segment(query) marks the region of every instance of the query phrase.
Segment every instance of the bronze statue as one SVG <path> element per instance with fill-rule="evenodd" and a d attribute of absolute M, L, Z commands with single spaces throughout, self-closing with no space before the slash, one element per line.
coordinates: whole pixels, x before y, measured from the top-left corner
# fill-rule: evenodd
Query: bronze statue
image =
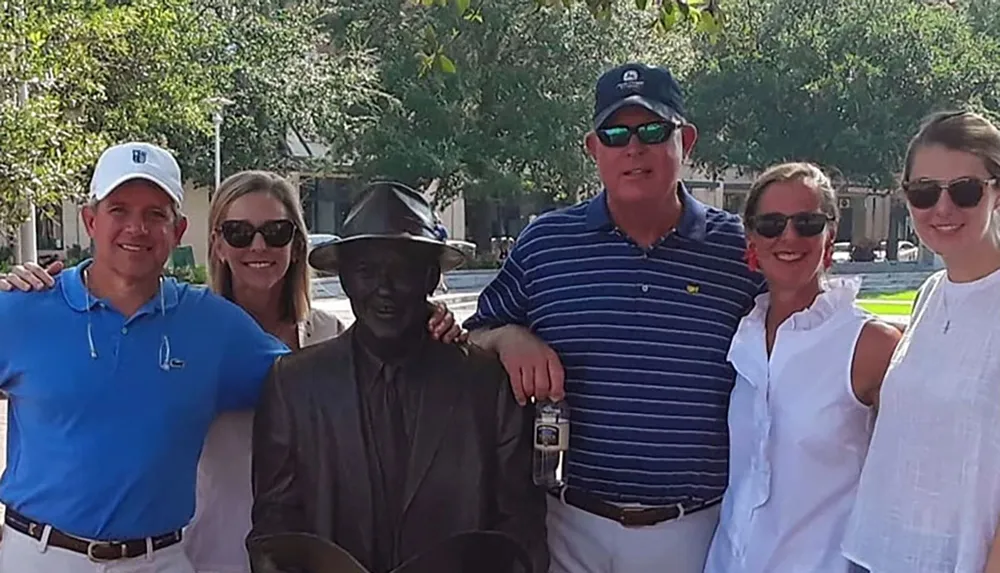
<path fill-rule="evenodd" d="M 424 326 L 428 318 L 427 298 L 438 284 L 440 273 L 461 265 L 464 255 L 435 236 L 433 212 L 421 194 L 400 183 L 386 182 L 368 186 L 345 220 L 340 238 L 316 248 L 309 257 L 315 269 L 338 274 L 358 320 L 344 335 L 278 360 L 268 380 L 254 422 L 253 457 L 254 502 L 250 538 L 288 532 L 308 533 L 338 544 L 371 573 L 386 573 L 459 532 L 494 531 L 506 534 L 529 554 L 535 573 L 548 571 L 544 492 L 531 483 L 531 416 L 516 404 L 503 367 L 495 356 L 473 346 L 438 343 L 429 337 Z"/>
<path fill-rule="evenodd" d="M 454 535 L 394 568 L 390 573 L 506 573 L 519 566 L 525 571 L 533 571 L 530 558 L 521 546 L 510 537 L 502 533 L 477 531 Z M 340 546 L 314 535 L 301 533 L 287 533 L 254 537 L 249 540 L 248 549 L 255 573 L 371 573 Z"/>

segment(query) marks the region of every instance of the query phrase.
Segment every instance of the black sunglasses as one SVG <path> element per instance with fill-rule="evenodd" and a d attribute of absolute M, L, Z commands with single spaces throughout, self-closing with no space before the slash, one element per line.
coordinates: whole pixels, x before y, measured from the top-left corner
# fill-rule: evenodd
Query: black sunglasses
<path fill-rule="evenodd" d="M 936 205 L 940 198 L 943 191 L 947 191 L 952 202 L 959 208 L 974 208 L 981 201 L 987 187 L 998 183 L 996 178 L 985 180 L 973 177 L 962 177 L 947 182 L 925 179 L 914 181 L 906 181 L 902 183 L 902 189 L 910 205 L 917 209 L 928 209 Z"/>
<path fill-rule="evenodd" d="M 257 227 L 245 220 L 228 220 L 221 223 L 219 230 L 225 240 L 231 247 L 240 249 L 249 247 L 252 243 L 256 234 L 260 233 L 268 247 L 279 248 L 288 245 L 293 239 L 295 232 L 295 225 L 287 219 L 266 221 Z"/>
<path fill-rule="evenodd" d="M 653 145 L 665 142 L 679 126 L 677 123 L 665 121 L 655 121 L 635 126 L 613 126 L 598 128 L 596 134 L 601 143 L 608 147 L 623 147 L 627 146 L 633 134 L 637 136 L 640 142 L 649 145 Z"/>
<path fill-rule="evenodd" d="M 802 212 L 789 215 L 778 213 L 769 213 L 753 216 L 748 219 L 748 226 L 751 230 L 765 238 L 777 238 L 785 231 L 788 221 L 791 221 L 796 233 L 801 237 L 815 237 L 824 231 L 828 222 L 832 222 L 834 218 L 824 213 L 814 212 Z"/>

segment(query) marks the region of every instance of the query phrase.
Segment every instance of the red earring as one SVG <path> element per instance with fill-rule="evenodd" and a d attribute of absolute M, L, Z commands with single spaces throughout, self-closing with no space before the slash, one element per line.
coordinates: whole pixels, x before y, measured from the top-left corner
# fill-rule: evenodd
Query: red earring
<path fill-rule="evenodd" d="M 757 254 L 754 248 L 748 245 L 745 251 L 744 258 L 748 268 L 752 272 L 757 272 L 759 269 L 759 263 L 758 259 Z"/>

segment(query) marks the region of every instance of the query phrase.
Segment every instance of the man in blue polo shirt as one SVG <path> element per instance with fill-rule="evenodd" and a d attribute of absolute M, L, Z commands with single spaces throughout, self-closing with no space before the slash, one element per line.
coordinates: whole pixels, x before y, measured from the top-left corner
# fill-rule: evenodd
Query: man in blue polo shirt
<path fill-rule="evenodd" d="M 163 266 L 187 227 L 180 210 L 183 194 L 179 167 L 168 151 L 145 143 L 130 143 L 106 149 L 95 168 L 83 221 L 95 247 L 94 258 L 60 274 L 53 289 L 38 293 L 0 293 L 0 323 L 18 327 L 0 329 L 0 389 L 8 399 L 8 463 L 0 484 L 0 499 L 7 507 L 0 554 L 0 573 L 108 572 L 193 573 L 181 547 L 181 531 L 193 514 L 197 462 L 209 425 L 220 411 L 253 409 L 270 366 L 288 348 L 266 333 L 241 309 L 208 291 L 161 277 Z"/>
<path fill-rule="evenodd" d="M 630 63 L 607 72 L 597 81 L 594 129 L 586 135 L 586 147 L 596 164 L 605 189 L 597 196 L 572 207 L 540 216 L 522 232 L 497 277 L 482 293 L 476 314 L 466 322 L 474 341 L 499 353 L 520 401 L 568 398 L 572 417 L 567 484 L 549 496 L 549 541 L 553 573 L 700 573 L 718 518 L 718 504 L 727 482 L 727 405 L 734 374 L 726 359 L 733 333 L 763 284 L 763 278 L 749 271 L 743 260 L 746 239 L 738 217 L 700 203 L 687 192 L 678 177 L 697 136 L 696 128 L 685 120 L 680 87 L 667 69 Z"/>

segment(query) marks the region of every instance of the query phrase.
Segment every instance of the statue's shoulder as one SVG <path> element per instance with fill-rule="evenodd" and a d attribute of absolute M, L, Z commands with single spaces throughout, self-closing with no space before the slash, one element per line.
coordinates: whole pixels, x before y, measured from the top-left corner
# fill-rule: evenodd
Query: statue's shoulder
<path fill-rule="evenodd" d="M 338 366 L 347 364 L 351 347 L 349 338 L 345 336 L 338 336 L 302 348 L 292 353 L 282 356 L 279 360 L 278 367 L 284 375 L 292 375 L 306 371 L 313 371 L 318 365 L 331 372 L 339 372 Z"/>
<path fill-rule="evenodd" d="M 465 371 L 478 378 L 487 378 L 505 379 L 506 375 L 498 356 L 495 352 L 489 351 L 469 342 L 442 345 L 449 347 L 447 353 L 454 360 L 461 363 Z"/>

